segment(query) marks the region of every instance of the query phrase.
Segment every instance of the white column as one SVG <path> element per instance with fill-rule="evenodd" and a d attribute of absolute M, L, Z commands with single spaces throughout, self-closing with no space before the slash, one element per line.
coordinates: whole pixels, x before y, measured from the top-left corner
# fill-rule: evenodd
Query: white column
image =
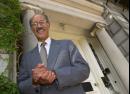
<path fill-rule="evenodd" d="M 103 47 L 111 61 L 113 66 L 114 66 L 120 78 L 127 89 L 129 92 L 129 64 L 126 59 L 121 52 L 114 42 L 111 38 L 106 31 L 104 27 L 104 24 L 98 23 L 97 22 L 96 27 L 91 33 L 91 35 L 92 35 L 96 34 Z"/>
<path fill-rule="evenodd" d="M 30 51 L 31 50 L 36 46 L 37 42 L 37 40 L 35 36 L 31 30 L 29 22 L 31 17 L 35 14 L 34 10 L 31 9 L 27 9 L 29 10 L 26 10 L 24 14 L 23 21 L 24 27 L 26 31 L 24 34 L 23 39 L 23 41 L 24 45 L 23 43 L 24 52 Z"/>
<path fill-rule="evenodd" d="M 2 50 L 0 48 L 0 76 L 1 74 L 1 73 L 5 72 L 7 67 L 9 63 L 9 54 L 5 53 L 2 53 Z M 8 69 L 7 72 L 4 74 L 8 75 Z"/>
<path fill-rule="evenodd" d="M 17 64 L 17 60 L 16 62 L 17 58 L 16 60 L 17 56 L 17 52 L 15 51 L 12 52 L 14 53 L 10 54 L 9 58 L 8 71 L 9 69 L 8 74 L 9 79 L 10 79 L 14 82 L 16 83 L 17 81 L 17 68 L 16 70 Z"/>

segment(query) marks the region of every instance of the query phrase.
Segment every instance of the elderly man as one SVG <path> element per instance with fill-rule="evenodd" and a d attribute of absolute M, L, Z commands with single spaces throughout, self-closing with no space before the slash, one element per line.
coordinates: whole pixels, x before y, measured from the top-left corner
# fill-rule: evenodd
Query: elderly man
<path fill-rule="evenodd" d="M 81 83 L 83 81 L 88 78 L 90 71 L 90 69 L 87 63 L 82 57 L 75 45 L 69 40 L 56 40 L 52 39 L 49 37 L 49 33 L 50 23 L 48 18 L 47 15 L 43 14 L 35 14 L 30 20 L 30 25 L 32 29 L 33 32 L 38 40 L 38 43 L 36 47 L 31 51 L 24 54 L 22 60 L 20 64 L 20 70 L 18 79 L 18 83 L 20 91 L 21 94 L 85 94 L 82 88 Z"/>

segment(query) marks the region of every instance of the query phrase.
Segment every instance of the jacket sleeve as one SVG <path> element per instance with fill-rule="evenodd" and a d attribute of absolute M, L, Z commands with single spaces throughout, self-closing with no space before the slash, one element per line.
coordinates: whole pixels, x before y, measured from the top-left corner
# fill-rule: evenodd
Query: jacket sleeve
<path fill-rule="evenodd" d="M 83 81 L 88 78 L 90 73 L 90 69 L 87 62 L 83 59 L 80 53 L 74 44 L 70 41 L 69 40 L 68 48 L 69 52 L 68 50 L 69 54 L 70 60 L 71 63 L 70 66 L 66 66 L 61 68 L 56 69 L 55 71 L 57 78 L 57 80 L 58 88 L 61 89 L 65 87 L 73 86 L 79 84 Z"/>
<path fill-rule="evenodd" d="M 33 94 L 35 93 L 34 89 L 32 85 L 32 78 L 29 74 L 27 70 L 28 66 L 27 68 L 27 61 L 26 56 L 23 56 L 22 60 L 20 64 L 19 72 L 18 79 L 18 84 L 20 92 L 20 94 L 30 94 L 31 91 L 32 93 Z"/>

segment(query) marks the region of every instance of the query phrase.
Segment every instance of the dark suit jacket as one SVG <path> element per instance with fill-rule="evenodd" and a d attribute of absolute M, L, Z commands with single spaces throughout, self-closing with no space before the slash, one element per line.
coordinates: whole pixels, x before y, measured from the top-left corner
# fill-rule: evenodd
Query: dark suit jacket
<path fill-rule="evenodd" d="M 23 55 L 22 61 L 20 65 L 20 70 L 18 78 L 18 83 L 21 94 L 85 94 L 82 88 L 80 83 L 89 77 L 90 69 L 86 61 L 84 60 L 76 47 L 71 41 L 67 40 L 54 40 L 52 39 L 49 53 L 47 66 L 49 70 L 53 70 L 56 72 L 57 80 L 56 79 L 52 85 L 33 86 L 32 83 L 32 69 L 39 63 L 41 63 L 40 55 L 38 49 L 38 47 L 36 47 L 31 51 Z"/>

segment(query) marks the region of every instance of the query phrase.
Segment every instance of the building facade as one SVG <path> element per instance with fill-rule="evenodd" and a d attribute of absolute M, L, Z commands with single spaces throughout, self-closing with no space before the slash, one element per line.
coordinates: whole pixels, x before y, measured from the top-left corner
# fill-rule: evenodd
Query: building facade
<path fill-rule="evenodd" d="M 69 39 L 73 41 L 78 48 L 80 52 L 84 58 L 89 64 L 91 70 L 89 78 L 85 81 L 82 83 L 89 83 L 88 87 L 92 86 L 90 90 L 85 90 L 87 94 L 128 94 L 129 90 L 129 65 L 128 61 L 121 51 L 118 46 L 114 41 L 114 38 L 112 38 L 108 31 L 108 28 L 111 29 L 106 19 L 108 15 L 105 14 L 106 10 L 107 9 L 103 6 L 86 0 L 20 0 L 22 11 L 22 20 L 26 31 L 23 36 L 23 49 L 22 53 L 29 51 L 35 47 L 37 43 L 37 41 L 35 37 L 31 31 L 29 23 L 30 18 L 36 13 L 39 12 L 45 12 L 49 17 L 51 26 L 50 29 L 50 37 L 56 39 Z M 17 71 L 15 69 L 14 73 L 16 74 Z M 114 27 L 114 29 L 118 29 L 116 28 Z M 18 56 L 18 60 L 19 62 L 19 58 Z M 87 84 L 82 84 L 85 85 Z"/>

